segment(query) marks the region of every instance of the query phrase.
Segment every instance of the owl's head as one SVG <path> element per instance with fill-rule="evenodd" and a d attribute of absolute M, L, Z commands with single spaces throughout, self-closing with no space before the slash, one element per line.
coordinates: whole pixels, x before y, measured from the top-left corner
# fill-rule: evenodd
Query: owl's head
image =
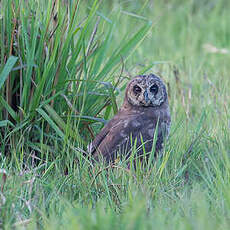
<path fill-rule="evenodd" d="M 126 96 L 125 100 L 127 100 L 131 105 L 147 107 L 154 107 L 159 106 L 162 104 L 167 100 L 167 94 L 165 85 L 161 79 L 157 76 L 153 74 L 148 74 L 150 75 L 141 75 L 137 76 L 130 81 L 127 86 L 126 91 Z"/>

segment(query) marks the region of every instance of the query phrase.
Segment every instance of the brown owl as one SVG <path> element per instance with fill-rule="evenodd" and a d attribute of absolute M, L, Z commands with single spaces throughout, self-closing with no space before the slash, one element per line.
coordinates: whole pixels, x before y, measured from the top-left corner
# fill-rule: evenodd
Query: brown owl
<path fill-rule="evenodd" d="M 152 151 L 154 136 L 156 134 L 155 154 L 162 149 L 164 138 L 169 134 L 171 119 L 166 88 L 162 80 L 157 76 L 153 74 L 141 75 L 137 76 L 128 83 L 125 94 L 124 103 L 118 112 L 105 126 L 95 138 L 89 146 L 90 153 L 97 159 L 101 157 L 108 162 L 116 160 L 118 153 L 122 157 L 126 159 L 130 156 L 134 143 L 138 158 L 144 154 L 149 153 Z"/>

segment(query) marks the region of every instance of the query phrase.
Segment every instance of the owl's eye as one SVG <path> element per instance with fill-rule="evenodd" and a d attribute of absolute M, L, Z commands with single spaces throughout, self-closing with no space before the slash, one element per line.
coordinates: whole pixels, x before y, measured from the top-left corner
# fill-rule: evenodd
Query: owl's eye
<path fill-rule="evenodd" d="M 156 95 L 158 93 L 158 89 L 159 89 L 157 85 L 158 84 L 155 84 L 150 87 L 150 92 Z"/>
<path fill-rule="evenodd" d="M 137 94 L 141 93 L 142 90 L 141 89 L 138 85 L 135 85 L 133 88 L 133 92 Z"/>

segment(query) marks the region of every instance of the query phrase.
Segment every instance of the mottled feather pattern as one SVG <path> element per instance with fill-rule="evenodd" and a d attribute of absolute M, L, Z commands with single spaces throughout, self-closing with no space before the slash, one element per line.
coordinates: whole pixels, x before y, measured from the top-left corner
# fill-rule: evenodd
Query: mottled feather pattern
<path fill-rule="evenodd" d="M 141 147 L 144 141 L 145 153 L 151 152 L 153 145 L 154 134 L 157 127 L 157 139 L 155 149 L 155 154 L 162 149 L 164 140 L 169 133 L 171 121 L 166 88 L 162 80 L 154 74 L 149 75 L 143 75 L 137 76 L 127 84 L 125 96 L 123 105 L 118 112 L 105 126 L 98 134 L 91 144 L 89 146 L 89 152 L 93 155 L 95 159 L 99 159 L 101 157 L 107 162 L 113 161 L 116 159 L 118 152 L 123 158 L 128 158 L 131 152 L 133 144 L 136 138 L 136 146 L 139 150 L 137 152 L 138 156 L 143 155 L 143 148 Z"/>

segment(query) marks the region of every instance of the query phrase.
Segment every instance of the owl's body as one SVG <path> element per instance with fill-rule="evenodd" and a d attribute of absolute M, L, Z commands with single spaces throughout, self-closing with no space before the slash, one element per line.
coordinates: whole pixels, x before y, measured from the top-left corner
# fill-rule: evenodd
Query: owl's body
<path fill-rule="evenodd" d="M 96 159 L 100 158 L 101 155 L 107 162 L 114 161 L 118 154 L 124 157 L 125 159 L 129 157 L 132 151 L 132 147 L 135 146 L 137 154 L 139 157 L 152 151 L 154 135 L 156 135 L 155 153 L 159 152 L 162 148 L 163 141 L 169 132 L 171 119 L 170 118 L 170 114 L 166 89 L 164 84 L 160 78 L 152 74 L 134 77 L 135 78 L 128 83 L 126 90 L 124 102 L 120 110 L 105 126 L 90 145 L 89 149 Z"/>

